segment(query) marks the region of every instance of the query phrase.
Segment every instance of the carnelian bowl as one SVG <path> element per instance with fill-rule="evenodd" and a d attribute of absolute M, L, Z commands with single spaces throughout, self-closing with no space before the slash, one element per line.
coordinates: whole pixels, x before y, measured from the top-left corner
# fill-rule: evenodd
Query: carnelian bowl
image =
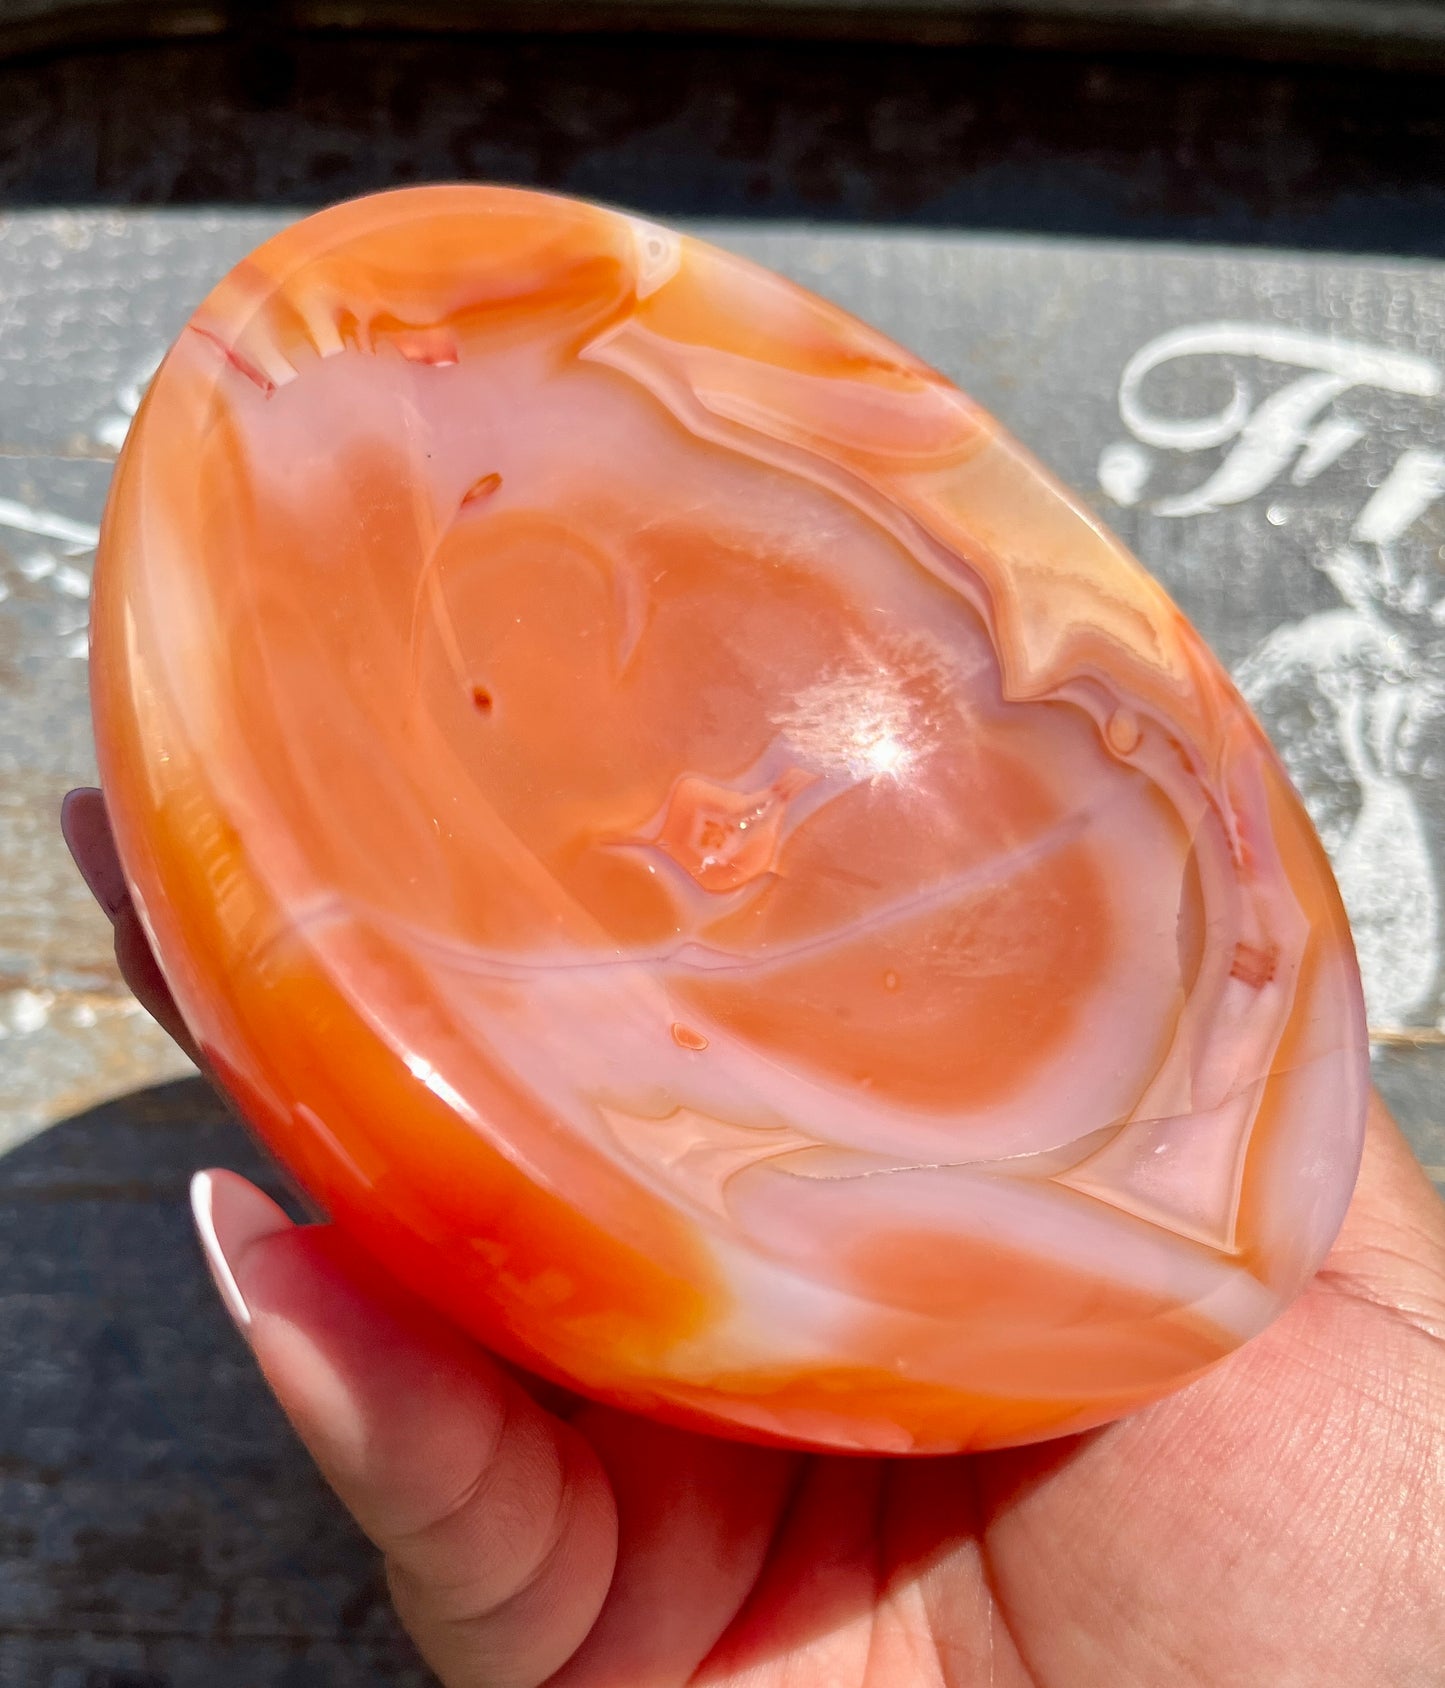
<path fill-rule="evenodd" d="M 129 885 L 187 1025 L 251 1125 L 334 1222 L 408 1287 L 495 1350 L 602 1400 L 728 1434 L 823 1448 L 922 1453 L 1000 1446 L 1096 1425 L 1183 1384 L 1262 1329 L 1309 1280 L 1342 1220 L 1358 1161 L 1369 1072 L 1360 991 L 1347 925 L 1325 856 L 1265 737 L 1218 664 L 1159 586 L 984 411 L 894 343 L 773 273 L 629 215 L 564 199 L 476 185 L 399 191 L 331 209 L 277 235 L 223 280 L 183 331 L 149 390 L 117 469 L 97 566 L 91 678 L 102 779 Z"/>

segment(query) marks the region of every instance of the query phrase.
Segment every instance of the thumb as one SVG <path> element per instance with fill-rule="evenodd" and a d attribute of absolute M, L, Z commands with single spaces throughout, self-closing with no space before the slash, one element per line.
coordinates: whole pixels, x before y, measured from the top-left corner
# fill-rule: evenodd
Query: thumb
<path fill-rule="evenodd" d="M 1445 1207 L 1410 1146 L 1377 1094 L 1372 1095 L 1359 1177 L 1346 1220 L 1319 1278 L 1324 1287 L 1391 1310 L 1435 1337 L 1445 1337 Z"/>
<path fill-rule="evenodd" d="M 611 1490 L 593 1451 L 577 1432 L 545 1411 L 500 1366 L 375 1271 L 332 1226 L 296 1227 L 268 1197 L 232 1172 L 198 1173 L 191 1188 L 194 1217 L 216 1286 L 291 1422 L 339 1497 L 385 1557 L 397 1612 L 446 1688 L 535 1688 L 562 1666 L 588 1634 L 607 1596 L 616 1550 L 616 1514 Z"/>

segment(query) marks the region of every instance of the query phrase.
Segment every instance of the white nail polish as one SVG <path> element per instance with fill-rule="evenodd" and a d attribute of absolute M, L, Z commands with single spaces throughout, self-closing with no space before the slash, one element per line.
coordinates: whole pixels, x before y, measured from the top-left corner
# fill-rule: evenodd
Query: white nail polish
<path fill-rule="evenodd" d="M 246 1333 L 251 1323 L 251 1315 L 217 1235 L 214 1214 L 215 1180 L 209 1172 L 201 1171 L 193 1176 L 190 1187 L 192 1214 L 207 1262 L 218 1291 L 228 1311 L 240 1330 Z"/>

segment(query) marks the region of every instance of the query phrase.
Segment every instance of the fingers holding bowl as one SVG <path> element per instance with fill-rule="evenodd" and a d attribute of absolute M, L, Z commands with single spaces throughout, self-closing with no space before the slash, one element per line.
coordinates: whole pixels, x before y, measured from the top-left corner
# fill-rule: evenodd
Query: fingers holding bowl
<path fill-rule="evenodd" d="M 401 1619 L 447 1688 L 532 1688 L 553 1676 L 591 1630 L 609 1590 L 618 1542 L 613 1493 L 595 1453 L 576 1430 L 547 1413 L 501 1366 L 386 1279 L 330 1225 L 297 1226 L 263 1193 L 232 1172 L 197 1173 L 191 1207 L 215 1286 L 282 1408 L 342 1502 L 385 1556 Z"/>
<path fill-rule="evenodd" d="M 79 788 L 68 793 L 61 807 L 61 829 L 66 845 L 85 884 L 113 926 L 116 961 L 123 980 L 141 1004 L 193 1062 L 204 1068 L 202 1057 L 178 1009 L 153 954 L 128 889 L 101 792 L 94 788 Z"/>

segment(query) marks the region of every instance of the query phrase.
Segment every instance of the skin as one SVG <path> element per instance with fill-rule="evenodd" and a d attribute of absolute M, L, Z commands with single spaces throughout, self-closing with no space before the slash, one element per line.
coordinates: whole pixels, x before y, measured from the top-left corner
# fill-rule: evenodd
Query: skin
<path fill-rule="evenodd" d="M 1183 1393 L 1088 1436 L 1003 1453 L 915 1462 L 786 1454 L 662 1428 L 515 1375 L 386 1282 L 328 1225 L 294 1226 L 260 1191 L 225 1171 L 199 1175 L 193 1193 L 204 1250 L 221 1294 L 278 1400 L 337 1495 L 383 1554 L 399 1616 L 446 1688 L 1135 1688 L 1426 1688 L 1445 1679 L 1445 1210 L 1382 1104 L 1374 1104 L 1357 1191 L 1341 1236 L 1314 1284 L 1272 1328 Z M 119 967 L 143 1004 L 194 1055 L 127 897 L 98 791 L 68 798 L 63 829 L 80 871 L 114 925 Z"/>

